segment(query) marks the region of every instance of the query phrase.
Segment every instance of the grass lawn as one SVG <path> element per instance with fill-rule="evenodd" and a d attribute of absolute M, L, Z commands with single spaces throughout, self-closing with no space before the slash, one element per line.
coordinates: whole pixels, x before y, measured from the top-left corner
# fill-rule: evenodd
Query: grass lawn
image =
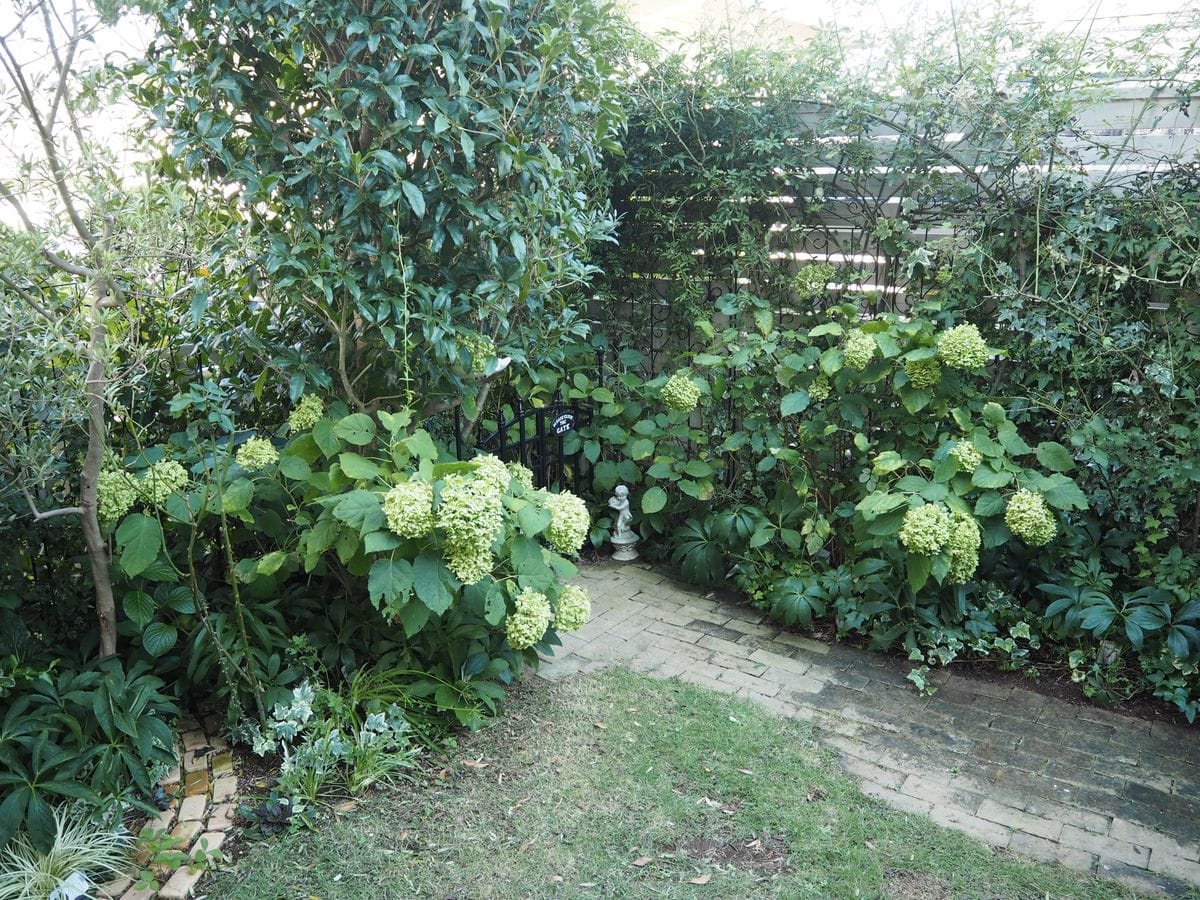
<path fill-rule="evenodd" d="M 1118 885 L 1000 852 L 864 797 L 830 754 L 815 743 L 807 725 L 773 717 L 755 706 L 676 682 L 662 682 L 618 670 L 550 685 L 536 680 L 515 692 L 504 718 L 485 731 L 463 737 L 444 774 L 425 783 L 370 794 L 351 812 L 310 831 L 250 847 L 233 867 L 201 886 L 213 898 L 331 898 L 706 897 L 853 897 L 925 900 L 940 898 L 1105 898 L 1134 896 Z"/>

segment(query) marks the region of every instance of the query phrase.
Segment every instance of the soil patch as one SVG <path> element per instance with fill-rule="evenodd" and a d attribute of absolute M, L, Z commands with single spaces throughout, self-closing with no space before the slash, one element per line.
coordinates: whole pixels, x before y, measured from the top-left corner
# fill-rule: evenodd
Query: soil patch
<path fill-rule="evenodd" d="M 885 881 L 883 887 L 883 897 L 887 900 L 951 900 L 952 895 L 948 887 L 940 880 L 930 875 L 899 869 L 890 869 L 885 872 Z"/>
<path fill-rule="evenodd" d="M 695 838 L 677 845 L 671 850 L 676 856 L 710 864 L 721 868 L 730 867 L 743 871 L 753 872 L 761 876 L 773 876 L 783 874 L 790 870 L 788 850 L 783 841 L 769 834 L 750 839 Z"/>

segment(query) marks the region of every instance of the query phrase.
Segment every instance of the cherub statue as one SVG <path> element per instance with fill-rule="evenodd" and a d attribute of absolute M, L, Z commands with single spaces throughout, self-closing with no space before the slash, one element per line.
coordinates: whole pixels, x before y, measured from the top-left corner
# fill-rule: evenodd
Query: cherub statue
<path fill-rule="evenodd" d="M 618 485 L 608 503 L 609 507 L 617 511 L 617 516 L 612 540 L 616 543 L 627 543 L 636 538 L 631 529 L 632 515 L 630 510 L 629 491 L 625 485 Z"/>

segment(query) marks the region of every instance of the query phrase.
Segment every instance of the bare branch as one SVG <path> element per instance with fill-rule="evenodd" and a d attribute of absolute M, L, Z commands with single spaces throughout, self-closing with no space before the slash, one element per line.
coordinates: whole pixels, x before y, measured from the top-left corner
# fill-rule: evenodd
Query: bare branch
<path fill-rule="evenodd" d="M 34 520 L 38 522 L 57 517 L 67 515 L 82 515 L 83 511 L 82 507 L 63 507 L 54 509 L 44 512 L 40 512 L 37 508 L 33 497 L 25 485 L 21 485 L 20 489 L 26 500 Z"/>
<path fill-rule="evenodd" d="M 43 305 L 36 297 L 5 274 L 0 271 L 0 281 L 51 323 L 56 323 L 58 319 L 49 308 Z"/>

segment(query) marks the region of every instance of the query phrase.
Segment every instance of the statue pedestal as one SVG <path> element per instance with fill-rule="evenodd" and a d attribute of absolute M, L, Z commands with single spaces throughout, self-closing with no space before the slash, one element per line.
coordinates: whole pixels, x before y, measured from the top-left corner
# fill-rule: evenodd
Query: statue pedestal
<path fill-rule="evenodd" d="M 610 538 L 610 542 L 613 546 L 614 550 L 612 560 L 625 562 L 637 560 L 639 557 L 636 548 L 639 538 L 635 535 L 631 535 L 627 537 L 619 537 L 615 536 Z"/>

